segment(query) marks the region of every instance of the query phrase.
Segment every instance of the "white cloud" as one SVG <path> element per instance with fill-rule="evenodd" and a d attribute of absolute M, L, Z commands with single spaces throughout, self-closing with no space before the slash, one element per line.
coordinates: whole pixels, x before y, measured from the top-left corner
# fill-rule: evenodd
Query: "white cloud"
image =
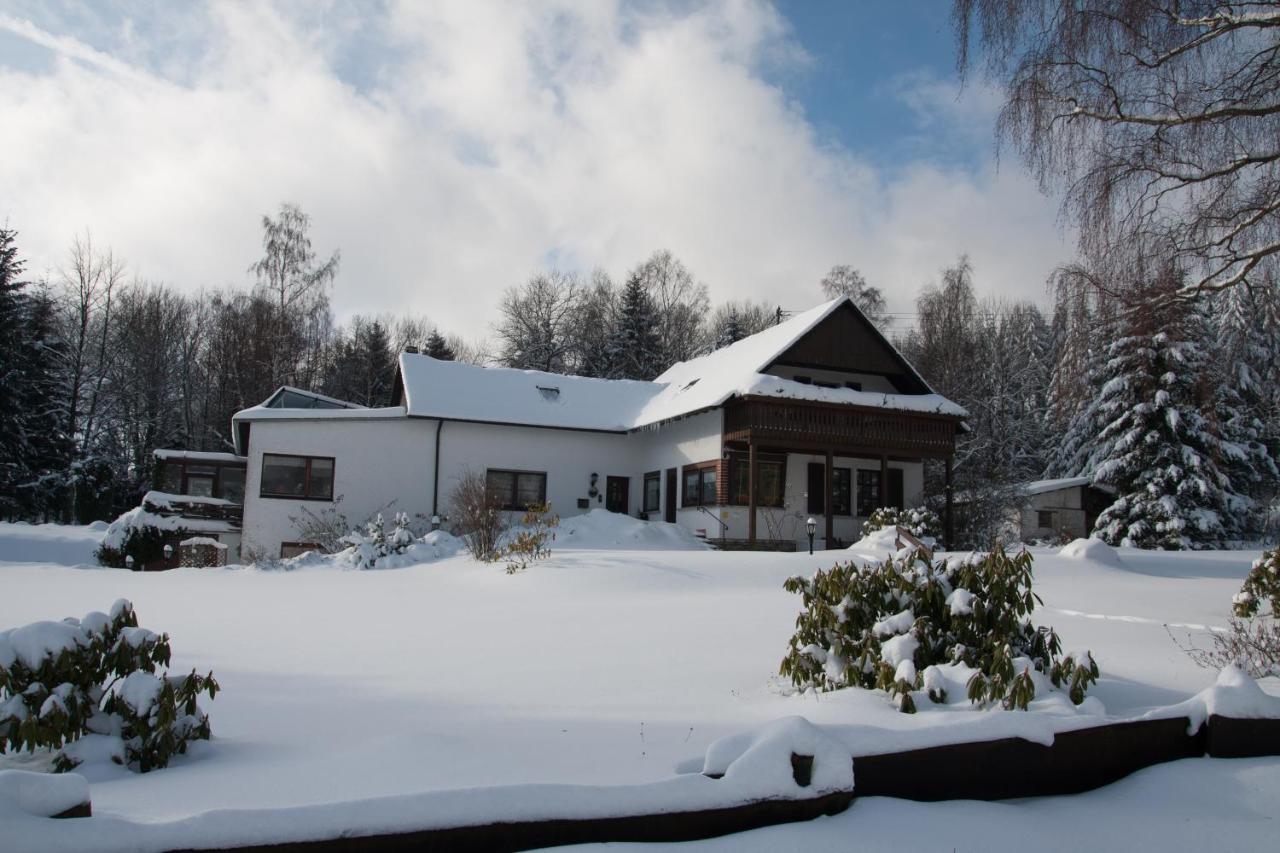
<path fill-rule="evenodd" d="M 51 72 L 0 68 L 0 113 L 9 129 L 0 140 L 0 197 L 36 273 L 57 263 L 74 233 L 87 228 L 127 259 L 136 273 L 191 289 L 244 283 L 259 246 L 259 217 L 289 199 L 313 215 L 313 242 L 322 253 L 340 246 L 344 259 L 333 301 L 340 314 L 397 309 L 428 313 L 447 328 L 471 335 L 485 332 L 500 293 L 553 256 L 620 275 L 656 248 L 668 247 L 710 285 L 714 298 L 758 298 L 801 309 L 818 299 L 816 282 L 833 263 L 852 262 L 889 293 L 894 307 L 908 310 L 917 288 L 964 250 L 972 255 L 984 289 L 1040 298 L 1047 272 L 1069 252 L 1057 235 L 1052 208 L 1013 166 L 1001 173 L 921 159 L 884 173 L 818 140 L 799 109 L 760 74 L 765 66 L 805 60 L 778 14 L 767 4 L 739 0 L 690 10 L 597 3 L 402 4 L 373 16 L 364 5 L 288 8 L 218 3 L 160 31 L 126 20 L 119 24 L 120 56 L 100 30 L 94 45 L 15 17 L 0 17 L 0 28 L 57 52 Z M 969 133 L 974 109 L 946 107 L 943 83 L 925 78 L 902 82 L 903 97 L 929 122 L 923 133 Z M 149 41 L 178 33 L 185 51 L 176 55 Z M 365 72 L 357 84 L 337 70 L 355 63 Z"/>

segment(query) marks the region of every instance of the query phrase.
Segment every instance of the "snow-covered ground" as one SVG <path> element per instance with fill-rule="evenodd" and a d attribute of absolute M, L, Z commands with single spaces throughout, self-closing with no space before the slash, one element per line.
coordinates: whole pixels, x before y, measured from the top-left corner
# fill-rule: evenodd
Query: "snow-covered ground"
<path fill-rule="evenodd" d="M 133 600 L 143 627 L 171 633 L 175 669 L 213 670 L 224 691 L 205 703 L 215 736 L 167 769 L 142 776 L 107 766 L 87 768 L 95 814 L 150 822 L 179 819 L 216 809 L 276 808 L 455 789 L 542 783 L 593 785 L 648 783 L 699 770 L 711 742 L 795 714 L 819 724 L 854 725 L 889 748 L 917 737 L 952 740 L 939 726 L 990 727 L 987 713 L 896 713 L 882 695 L 854 690 L 820 696 L 794 695 L 776 675 L 800 602 L 781 588 L 784 578 L 831 565 L 838 554 L 715 553 L 659 525 L 591 518 L 562 528 L 552 557 L 515 576 L 436 547 L 433 561 L 387 570 L 355 571 L 314 559 L 291 571 L 229 568 L 142 574 L 84 566 L 99 530 L 0 524 L 0 628 L 106 609 L 120 596 Z M 712 849 L 844 849 L 857 837 L 860 849 L 1025 849 L 1030 834 L 1039 846 L 1142 848 L 1145 837 L 1158 849 L 1262 849 L 1275 841 L 1275 803 L 1280 802 L 1280 758 L 1239 761 L 1195 760 L 1149 770 L 1088 795 L 1000 804 L 917 804 L 865 798 L 843 816 L 706 843 Z M 1215 674 L 1195 667 L 1167 633 L 1203 643 L 1210 627 L 1224 624 L 1231 598 L 1258 552 L 1150 553 L 1128 550 L 1063 556 L 1050 549 L 1035 549 L 1036 588 L 1045 602 L 1037 618 L 1058 628 L 1067 649 L 1092 648 L 1103 677 L 1091 692 L 1115 718 L 1178 702 L 1213 683 Z"/>

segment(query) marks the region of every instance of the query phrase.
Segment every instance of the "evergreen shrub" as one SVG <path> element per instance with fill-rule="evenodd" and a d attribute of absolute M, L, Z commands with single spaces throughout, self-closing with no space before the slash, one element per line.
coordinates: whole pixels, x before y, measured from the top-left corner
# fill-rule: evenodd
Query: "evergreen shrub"
<path fill-rule="evenodd" d="M 940 703 L 947 702 L 947 685 L 961 681 L 972 704 L 1025 710 L 1040 690 L 1062 687 L 1076 705 L 1084 700 L 1087 687 L 1096 681 L 1099 672 L 1089 652 L 1062 656 L 1060 639 L 1051 628 L 1033 626 L 1028 617 L 1040 599 L 1032 591 L 1032 557 L 1025 551 L 1011 556 L 998 546 L 992 552 L 931 562 L 915 549 L 866 568 L 855 562 L 842 563 L 809 578 L 793 577 L 784 582 L 786 590 L 802 595 L 802 609 L 780 671 L 798 687 L 828 691 L 850 686 L 886 690 L 903 712 L 915 712 L 918 698 Z"/>
<path fill-rule="evenodd" d="M 211 673 L 173 676 L 156 670 L 169 664 L 171 652 L 169 636 L 140 628 L 131 603 L 119 599 L 107 614 L 93 611 L 80 620 L 71 618 L 58 622 L 39 622 L 0 633 L 0 752 L 45 749 L 54 750 L 54 768 L 63 773 L 80 763 L 74 743 L 90 733 L 114 738 L 113 759 L 140 773 L 165 767 L 175 754 L 185 754 L 188 742 L 210 738 L 209 720 L 196 703 L 202 692 L 212 699 L 220 688 Z"/>
<path fill-rule="evenodd" d="M 1265 552 L 1253 564 L 1239 592 L 1233 598 L 1233 612 L 1228 621 L 1228 631 L 1212 633 L 1213 648 L 1208 650 L 1191 647 L 1183 647 L 1197 663 L 1208 668 L 1217 669 L 1230 665 L 1237 665 L 1251 676 L 1257 678 L 1280 674 L 1280 547 Z"/>
<path fill-rule="evenodd" d="M 906 530 L 918 538 L 930 537 L 936 539 L 941 535 L 942 524 L 938 515 L 932 509 L 923 506 L 919 507 L 900 509 L 889 507 L 884 507 L 874 510 L 865 525 L 866 532 L 897 526 Z"/>

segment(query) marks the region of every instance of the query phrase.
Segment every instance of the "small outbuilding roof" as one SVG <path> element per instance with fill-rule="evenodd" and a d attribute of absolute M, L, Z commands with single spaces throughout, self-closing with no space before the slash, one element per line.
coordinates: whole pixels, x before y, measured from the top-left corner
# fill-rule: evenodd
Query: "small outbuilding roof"
<path fill-rule="evenodd" d="M 1089 485 L 1092 479 L 1084 476 L 1076 477 L 1039 480 L 1027 483 L 1023 488 L 1027 495 L 1037 495 L 1055 491 Z"/>

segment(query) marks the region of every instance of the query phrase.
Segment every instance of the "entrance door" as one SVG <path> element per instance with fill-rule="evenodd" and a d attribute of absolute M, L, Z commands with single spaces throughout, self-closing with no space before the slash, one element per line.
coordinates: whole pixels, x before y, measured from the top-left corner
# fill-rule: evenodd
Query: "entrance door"
<path fill-rule="evenodd" d="M 676 503 L 677 483 L 677 468 L 670 468 L 666 470 L 664 521 L 675 524 L 677 517 L 677 507 Z"/>
<path fill-rule="evenodd" d="M 606 480 L 606 509 L 611 512 L 626 514 L 629 512 L 629 478 L 609 476 Z"/>

